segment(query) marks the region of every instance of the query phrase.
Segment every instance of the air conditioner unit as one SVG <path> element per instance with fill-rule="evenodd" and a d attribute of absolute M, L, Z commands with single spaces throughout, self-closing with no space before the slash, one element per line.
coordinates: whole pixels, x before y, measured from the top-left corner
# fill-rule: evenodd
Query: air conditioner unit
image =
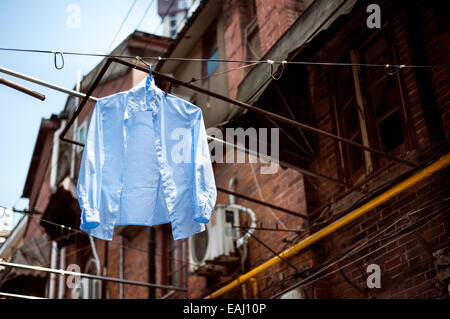
<path fill-rule="evenodd" d="M 286 293 L 281 296 L 281 299 L 304 299 L 306 298 L 304 290 L 299 288 L 296 288 Z"/>
<path fill-rule="evenodd" d="M 222 205 L 217 205 L 212 214 L 209 222 L 206 226 L 206 230 L 193 236 L 189 240 L 190 270 L 193 272 L 201 272 L 207 269 L 210 264 L 230 261 L 235 254 L 236 248 L 236 241 L 240 233 L 237 228 L 232 226 L 239 226 L 239 208 Z"/>
<path fill-rule="evenodd" d="M 79 287 L 76 287 L 72 289 L 72 299 L 100 299 L 101 297 L 101 281 L 99 280 L 95 280 L 87 278 L 81 278 L 80 281 Z"/>

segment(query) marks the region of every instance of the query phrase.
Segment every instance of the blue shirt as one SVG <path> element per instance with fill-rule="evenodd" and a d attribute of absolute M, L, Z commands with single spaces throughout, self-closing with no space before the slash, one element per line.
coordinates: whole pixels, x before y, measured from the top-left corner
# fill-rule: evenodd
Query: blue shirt
<path fill-rule="evenodd" d="M 140 225 L 151 226 L 170 222 L 175 240 L 189 237 L 205 229 L 216 201 L 217 193 L 201 109 L 188 102 L 169 94 L 165 97 L 164 92 L 157 87 L 151 77 L 147 77 L 131 90 L 102 98 L 97 101 L 90 123 L 77 183 L 77 193 L 81 211 L 81 229 L 95 237 L 106 240 L 112 240 L 115 225 Z"/>

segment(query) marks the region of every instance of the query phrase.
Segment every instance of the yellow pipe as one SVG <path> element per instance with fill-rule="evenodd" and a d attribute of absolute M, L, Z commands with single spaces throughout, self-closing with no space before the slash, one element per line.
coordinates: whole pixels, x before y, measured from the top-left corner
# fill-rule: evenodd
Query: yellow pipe
<path fill-rule="evenodd" d="M 283 260 L 281 258 L 286 259 L 296 254 L 307 247 L 348 224 L 359 217 L 372 210 L 383 203 L 387 201 L 401 192 L 409 188 L 436 172 L 450 165 L 450 153 L 447 153 L 434 163 L 428 166 L 374 198 L 348 214 L 289 248 L 279 254 L 280 257 L 276 256 L 272 258 L 248 272 L 242 275 L 225 286 L 205 297 L 205 299 L 211 299 L 216 298 L 231 290 L 237 286 L 244 283 L 261 272 Z"/>
<path fill-rule="evenodd" d="M 252 287 L 253 297 L 253 299 L 258 299 L 258 295 L 259 291 L 258 282 L 256 278 L 250 278 L 249 280 Z"/>

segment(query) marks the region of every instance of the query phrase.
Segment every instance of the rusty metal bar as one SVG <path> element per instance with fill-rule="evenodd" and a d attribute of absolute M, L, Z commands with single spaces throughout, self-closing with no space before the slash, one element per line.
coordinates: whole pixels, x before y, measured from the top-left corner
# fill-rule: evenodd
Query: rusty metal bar
<path fill-rule="evenodd" d="M 297 120 L 288 103 L 286 99 L 282 93 L 279 87 L 276 83 L 277 82 L 273 81 L 273 85 L 277 91 L 285 107 L 289 113 L 292 119 Z M 310 156 L 314 156 L 314 152 L 303 131 L 301 128 L 297 127 L 297 128 L 299 132 L 302 136 L 310 152 Z"/>
<path fill-rule="evenodd" d="M 106 72 L 110 65 L 113 61 L 112 58 L 108 58 L 105 63 L 95 80 L 84 97 L 78 108 L 77 108 L 72 116 L 66 125 L 60 136 L 59 135 L 60 140 L 74 144 L 75 144 L 82 146 L 85 145 L 81 143 L 70 139 L 65 138 L 65 136 L 70 128 L 73 124 L 75 120 L 78 116 L 90 98 L 93 92 Z"/>
<path fill-rule="evenodd" d="M 304 214 L 298 213 L 278 206 L 256 199 L 225 189 L 218 187 L 217 186 L 217 190 L 221 192 L 229 194 L 243 199 L 249 201 L 265 206 L 284 212 L 305 219 L 308 217 Z"/>
<path fill-rule="evenodd" d="M 182 291 L 186 292 L 187 288 L 173 286 L 167 285 L 163 285 L 151 283 L 135 281 L 103 276 L 95 275 L 84 273 L 69 271 L 61 269 L 48 268 L 39 266 L 35 266 L 8 262 L 0 261 L 0 265 L 8 267 L 12 267 L 16 268 L 25 269 L 50 273 L 63 275 L 67 275 L 78 276 L 81 278 L 85 278 L 106 281 L 138 286 L 149 287 L 171 290 Z"/>
<path fill-rule="evenodd" d="M 23 93 L 27 94 L 42 101 L 44 101 L 46 97 L 42 94 L 38 92 L 32 90 L 28 88 L 11 81 L 7 80 L 3 78 L 0 78 L 0 84 L 2 84 L 19 91 Z"/>
<path fill-rule="evenodd" d="M 152 74 L 154 74 L 165 80 L 169 81 L 173 83 L 193 90 L 224 101 L 247 109 L 263 116 L 269 116 L 275 119 L 294 126 L 319 134 L 362 149 L 412 167 L 416 167 L 416 164 L 383 152 L 374 148 L 357 143 L 353 141 L 333 134 L 328 132 L 291 119 L 282 116 L 262 109 L 258 107 L 227 97 L 211 91 L 171 77 L 162 73 L 156 71 L 152 71 Z M 131 68 L 135 68 L 144 72 L 148 72 L 147 68 L 130 63 L 117 58 L 108 58 L 113 61 L 130 67 Z"/>
<path fill-rule="evenodd" d="M 138 69 L 144 72 L 148 72 L 148 70 L 142 67 L 134 65 L 116 58 L 108 58 L 105 64 L 92 84 L 90 88 L 84 97 L 82 101 L 67 124 L 59 138 L 63 141 L 82 146 L 84 146 L 84 144 L 80 142 L 64 137 L 68 131 L 73 124 L 76 118 L 80 113 L 86 104 L 89 99 L 91 99 L 91 95 L 100 82 L 101 78 L 103 77 L 111 63 L 114 62 L 120 63 L 130 67 Z M 331 182 L 335 183 L 341 186 L 352 187 L 352 185 L 348 185 L 336 179 L 298 167 L 296 165 L 296 169 L 302 173 Z M 178 80 L 172 78 L 166 75 L 155 72 L 151 72 L 157 75 L 174 83 L 185 83 Z M 233 143 L 231 143 L 210 137 L 208 138 L 219 141 L 225 144 L 231 144 L 235 148 L 241 148 Z M 220 96 L 227 99 L 229 99 L 225 97 L 217 94 L 213 92 L 210 93 Z M 244 148 L 242 148 L 247 152 L 252 152 Z M 190 86 L 190 84 L 185 84 Z M 192 86 L 196 88 L 198 87 Z"/>

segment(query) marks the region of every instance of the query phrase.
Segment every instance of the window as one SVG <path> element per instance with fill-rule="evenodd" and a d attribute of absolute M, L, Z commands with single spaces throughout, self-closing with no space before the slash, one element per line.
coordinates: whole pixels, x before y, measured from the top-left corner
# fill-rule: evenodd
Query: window
<path fill-rule="evenodd" d="M 404 152 L 407 139 L 405 124 L 406 120 L 400 73 L 390 74 L 385 68 L 377 67 L 366 67 L 361 68 L 354 66 L 338 68 L 333 71 L 332 85 L 334 92 L 334 108 L 337 130 L 339 135 L 355 142 L 373 147 L 387 153 L 395 153 Z M 343 62 L 380 64 L 392 64 L 396 63 L 394 48 L 389 35 L 385 27 L 355 50 L 350 50 L 350 54 L 344 57 Z M 379 167 L 385 159 L 381 158 L 374 158 L 373 154 L 363 151 L 358 147 L 342 144 L 339 148 L 341 159 L 341 164 L 347 178 L 354 181 L 366 173 L 367 175 L 373 168 L 373 162 Z"/>
<path fill-rule="evenodd" d="M 217 42 L 216 29 L 214 28 L 205 35 L 204 46 L 204 58 L 207 59 L 218 59 L 219 57 L 217 45 Z M 204 64 L 203 70 L 204 76 L 210 76 L 217 68 L 219 64 L 218 62 L 214 61 L 208 61 L 204 63 Z"/>
<path fill-rule="evenodd" d="M 403 106 L 402 93 L 398 74 L 394 74 L 390 75 L 384 68 L 365 68 L 363 74 L 367 90 L 367 102 L 369 110 L 373 119 L 371 123 L 375 124 L 372 130 L 376 132 L 378 139 L 374 141 L 376 147 L 388 153 L 393 151 L 398 147 L 404 144 L 406 135 L 405 132 L 404 121 L 401 114 L 403 110 Z M 359 49 L 359 55 L 362 63 L 387 64 L 395 62 L 392 45 L 387 32 L 381 32 L 380 34 Z"/>
<path fill-rule="evenodd" d="M 335 72 L 334 85 L 336 103 L 336 107 L 335 111 L 337 119 L 337 125 L 339 133 L 341 136 L 358 143 L 362 144 L 362 138 L 359 114 L 359 107 L 357 104 L 353 82 L 352 69 L 343 67 L 339 69 Z M 341 144 L 341 150 L 344 161 L 344 169 L 346 170 L 348 177 L 354 176 L 357 173 L 361 174 L 364 163 L 363 153 L 359 148 L 346 144 Z"/>

